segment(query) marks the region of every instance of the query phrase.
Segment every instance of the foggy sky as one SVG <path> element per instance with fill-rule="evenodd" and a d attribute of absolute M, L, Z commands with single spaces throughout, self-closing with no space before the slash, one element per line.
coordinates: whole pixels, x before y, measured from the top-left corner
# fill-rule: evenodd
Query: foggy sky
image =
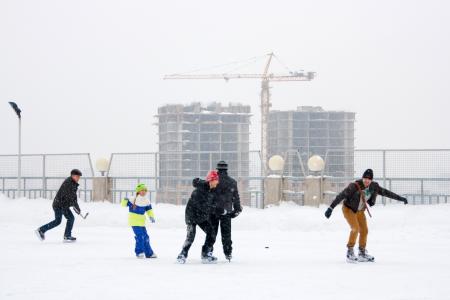
<path fill-rule="evenodd" d="M 273 109 L 294 109 L 300 105 L 320 105 L 326 109 L 355 111 L 357 115 L 356 130 L 356 148 L 450 148 L 450 122 L 448 118 L 450 107 L 450 5 L 445 1 L 162 1 L 60 1 L 38 1 L 0 0 L 0 153 L 17 153 L 17 119 L 6 101 L 16 101 L 23 110 L 23 153 L 89 152 L 102 156 L 114 152 L 157 151 L 157 128 L 153 125 L 158 106 L 168 103 L 188 103 L 194 101 L 240 102 L 252 105 L 252 149 L 259 149 L 259 104 L 260 82 L 256 80 L 216 81 L 162 81 L 163 75 L 196 69 L 261 55 L 273 51 L 293 70 L 302 69 L 318 72 L 313 82 L 287 83 L 273 83 L 272 94 Z M 261 64 L 249 67 L 254 72 L 262 72 Z"/>

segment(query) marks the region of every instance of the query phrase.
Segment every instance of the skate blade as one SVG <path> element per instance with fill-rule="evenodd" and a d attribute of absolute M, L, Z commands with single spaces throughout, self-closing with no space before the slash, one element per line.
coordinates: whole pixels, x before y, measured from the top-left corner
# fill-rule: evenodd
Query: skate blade
<path fill-rule="evenodd" d="M 176 263 L 181 264 L 185 264 L 186 262 L 186 260 L 181 259 L 177 259 Z"/>
<path fill-rule="evenodd" d="M 365 262 L 373 262 L 376 260 L 372 259 L 359 259 L 358 257 L 358 262 L 364 263 Z"/>
<path fill-rule="evenodd" d="M 77 241 L 72 241 L 64 240 L 63 243 L 72 244 L 70 243 L 74 243 Z"/>
<path fill-rule="evenodd" d="M 202 264 L 217 264 L 217 260 L 213 261 L 202 260 Z"/>

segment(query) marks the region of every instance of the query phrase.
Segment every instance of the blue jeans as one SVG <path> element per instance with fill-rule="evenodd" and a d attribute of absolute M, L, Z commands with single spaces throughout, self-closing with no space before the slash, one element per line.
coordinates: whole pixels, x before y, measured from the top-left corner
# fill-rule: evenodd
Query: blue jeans
<path fill-rule="evenodd" d="M 64 215 L 67 220 L 64 236 L 66 237 L 70 237 L 74 222 L 75 219 L 74 216 L 69 208 L 64 209 L 58 208 L 53 208 L 54 210 L 55 216 L 55 220 L 39 228 L 41 232 L 45 233 L 45 232 L 54 228 L 60 225 L 62 221 L 62 216 Z"/>
<path fill-rule="evenodd" d="M 149 257 L 153 255 L 153 251 L 150 245 L 150 243 L 149 236 L 147 232 L 146 227 L 138 226 L 133 226 L 132 228 L 135 235 L 136 244 L 135 249 L 135 254 L 138 255 L 144 252 L 146 257 Z"/>

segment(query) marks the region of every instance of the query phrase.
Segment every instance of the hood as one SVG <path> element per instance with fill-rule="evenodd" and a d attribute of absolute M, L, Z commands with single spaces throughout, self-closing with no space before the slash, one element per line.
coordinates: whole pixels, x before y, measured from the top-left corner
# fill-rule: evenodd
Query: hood
<path fill-rule="evenodd" d="M 194 188 L 196 188 L 200 189 L 205 190 L 209 189 L 209 185 L 206 181 L 199 178 L 194 178 L 192 184 Z"/>

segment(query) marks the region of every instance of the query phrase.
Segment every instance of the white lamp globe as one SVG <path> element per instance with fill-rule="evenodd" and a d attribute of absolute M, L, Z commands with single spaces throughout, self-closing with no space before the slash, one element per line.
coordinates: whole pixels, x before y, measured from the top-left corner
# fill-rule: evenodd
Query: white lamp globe
<path fill-rule="evenodd" d="M 280 171 L 282 171 L 284 167 L 284 158 L 279 155 L 273 155 L 269 160 L 268 164 L 270 169 L 275 172 Z"/>
<path fill-rule="evenodd" d="M 96 168 L 102 175 L 102 177 L 107 170 L 108 172 L 109 164 L 109 160 L 105 158 L 101 158 L 96 161 Z"/>
<path fill-rule="evenodd" d="M 314 155 L 310 157 L 307 164 L 310 171 L 315 172 L 319 172 L 323 171 L 325 167 L 325 163 L 323 159 L 323 158 L 318 155 Z"/>

